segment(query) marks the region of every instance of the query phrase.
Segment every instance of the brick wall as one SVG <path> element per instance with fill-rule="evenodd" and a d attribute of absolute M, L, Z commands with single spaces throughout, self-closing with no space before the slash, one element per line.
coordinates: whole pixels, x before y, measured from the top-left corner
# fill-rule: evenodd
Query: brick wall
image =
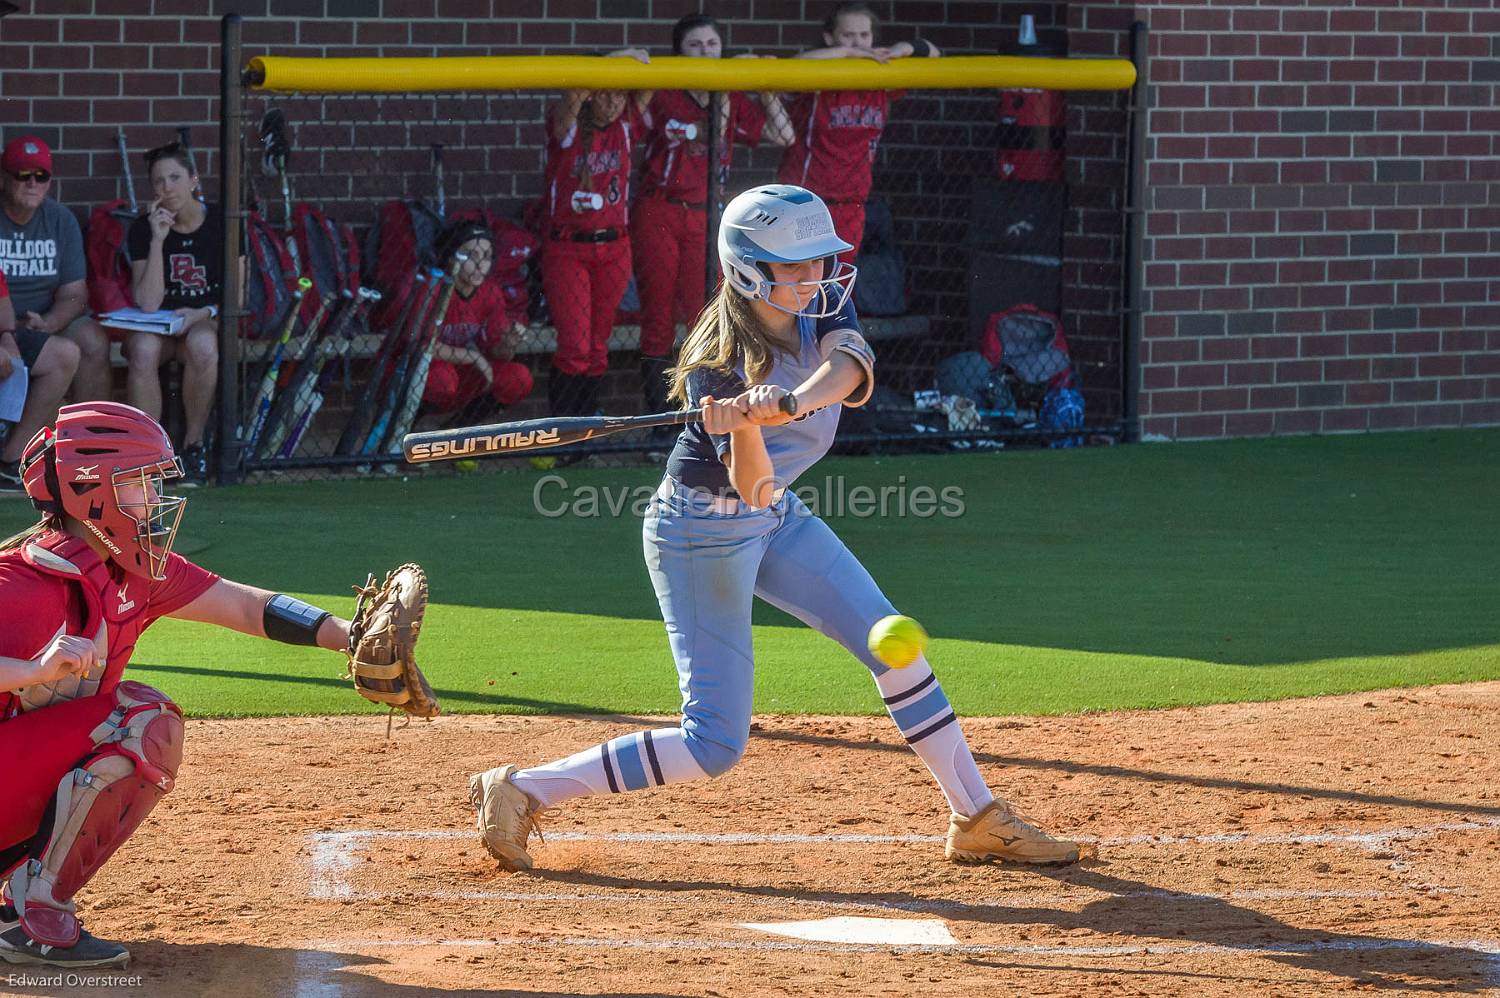
<path fill-rule="evenodd" d="M 127 130 L 138 197 L 148 192 L 139 150 L 172 139 L 178 126 L 189 126 L 207 188 L 216 191 L 219 16 L 233 9 L 245 16 L 246 56 L 264 52 L 303 56 L 405 56 L 558 53 L 638 44 L 663 53 L 673 19 L 702 7 L 698 0 L 538 0 L 536 19 L 516 19 L 512 0 L 61 0 L 40 17 L 25 10 L 0 21 L 0 134 L 35 131 L 56 149 L 56 196 L 80 212 L 124 192 L 113 137 L 117 125 Z M 436 98 L 427 118 L 451 116 L 455 125 L 399 135 L 409 154 L 359 166 L 358 143 L 376 134 L 372 107 L 343 102 L 275 98 L 299 129 L 298 196 L 335 203 L 346 197 L 382 198 L 424 192 L 425 142 L 446 142 L 449 202 L 524 198 L 540 192 L 541 98 L 514 95 L 474 99 Z M 876 168 L 875 190 L 891 197 L 914 288 L 913 309 L 935 320 L 935 355 L 963 346 L 968 334 L 969 251 L 965 247 L 974 178 L 992 169 L 996 117 L 993 91 L 917 92 L 896 104 Z M 1062 301 L 1097 415 L 1117 409 L 1119 212 L 1124 120 L 1120 95 L 1069 98 L 1069 182 L 1078 199 L 1070 213 Z M 875 3 L 888 41 L 920 34 L 954 55 L 1009 50 L 1022 12 L 1032 14 L 1042 29 L 1088 28 L 1087 54 L 1116 54 L 1126 18 L 1075 24 L 1064 3 L 997 3 L 992 0 Z M 723 0 L 710 6 L 724 23 L 728 48 L 785 55 L 818 42 L 823 0 Z M 769 149 L 740 154 L 737 184 L 771 178 L 779 153 Z M 358 130 L 340 135 L 336 123 L 361 119 Z M 253 130 L 264 104 L 251 103 Z"/>
<path fill-rule="evenodd" d="M 1150 23 L 1153 87 L 1146 304 L 1142 356 L 1142 431 L 1177 439 L 1500 423 L 1500 112 L 1495 107 L 1500 71 L 1500 11 L 1494 3 L 1411 3 L 1166 3 L 1137 5 L 1136 14 Z"/>

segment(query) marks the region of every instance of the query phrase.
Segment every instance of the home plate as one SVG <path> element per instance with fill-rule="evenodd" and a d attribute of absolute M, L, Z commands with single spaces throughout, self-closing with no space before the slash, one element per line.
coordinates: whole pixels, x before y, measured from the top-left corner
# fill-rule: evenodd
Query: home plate
<path fill-rule="evenodd" d="M 957 945 L 958 941 L 950 933 L 945 922 L 937 919 L 910 920 L 861 917 L 835 917 L 826 919 L 775 923 L 739 923 L 741 927 L 809 941 L 882 945 Z"/>

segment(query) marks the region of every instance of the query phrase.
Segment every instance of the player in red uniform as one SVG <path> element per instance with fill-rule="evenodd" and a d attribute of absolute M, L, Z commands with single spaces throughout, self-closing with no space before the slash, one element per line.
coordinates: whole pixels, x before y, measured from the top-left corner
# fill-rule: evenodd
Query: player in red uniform
<path fill-rule="evenodd" d="M 676 322 L 692 322 L 705 302 L 708 177 L 708 109 L 711 95 L 706 91 L 656 91 L 647 109 L 648 122 L 637 197 L 631 211 L 631 240 L 641 319 L 641 372 L 646 410 L 657 413 L 669 410 L 665 372 L 671 365 Z M 761 140 L 786 147 L 793 139 L 790 120 L 777 94 L 761 93 L 759 105 L 743 93 L 730 93 L 722 104 L 714 196 L 722 198 L 735 142 L 755 147 Z M 704 13 L 681 17 L 672 28 L 673 55 L 721 59 L 723 47 L 717 21 Z"/>
<path fill-rule="evenodd" d="M 422 401 L 441 414 L 465 410 L 460 422 L 470 424 L 488 421 L 497 411 L 526 397 L 533 388 L 533 378 L 527 366 L 514 360 L 515 339 L 525 330 L 524 315 L 512 312 L 499 282 L 487 280 L 494 262 L 495 238 L 488 226 L 478 222 L 461 222 L 445 231 L 438 241 L 440 261 L 451 260 L 457 251 L 468 256 L 458 273 L 428 375 Z"/>
<path fill-rule="evenodd" d="M 631 150 L 645 132 L 644 112 L 652 96 L 650 91 L 568 90 L 548 111 L 541 266 L 543 285 L 558 337 L 548 389 L 551 412 L 557 416 L 595 413 L 608 359 L 608 346 L 616 309 L 628 285 L 631 271 L 630 243 L 627 237 Z M 650 62 L 644 49 L 623 49 L 610 54 Z"/>
<path fill-rule="evenodd" d="M 41 522 L 0 544 L 0 760 L 0 877 L 10 875 L 0 898 L 0 961 L 72 968 L 123 965 L 130 957 L 125 947 L 82 931 L 72 899 L 172 787 L 182 754 L 183 727 L 180 709 L 164 693 L 121 677 L 140 634 L 162 616 L 212 623 L 253 635 L 343 651 L 348 643 L 348 622 L 291 597 L 232 582 L 188 562 L 170 551 L 185 500 L 160 492 L 166 481 L 182 477 L 182 466 L 160 424 L 136 408 L 111 402 L 86 402 L 61 407 L 55 429 L 45 426 L 27 444 L 20 464 L 25 491 L 42 515 Z"/>
<path fill-rule="evenodd" d="M 841 261 L 854 263 L 863 237 L 866 201 L 871 190 L 871 172 L 881 134 L 888 121 L 891 102 L 904 95 L 904 91 L 829 91 L 800 95 L 788 104 L 796 137 L 783 156 L 778 172 L 778 182 L 805 187 L 820 195 L 830 210 L 838 235 L 855 248 L 840 256 Z M 878 18 L 867 3 L 856 1 L 837 4 L 824 21 L 823 39 L 826 47 L 798 53 L 796 59 L 867 58 L 881 62 L 913 56 L 939 57 L 941 51 L 920 37 L 888 47 L 875 47 Z"/>

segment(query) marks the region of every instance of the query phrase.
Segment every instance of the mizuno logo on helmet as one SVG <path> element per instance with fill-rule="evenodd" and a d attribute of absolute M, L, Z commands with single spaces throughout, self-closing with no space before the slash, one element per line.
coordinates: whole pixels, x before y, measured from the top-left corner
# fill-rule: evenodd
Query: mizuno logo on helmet
<path fill-rule="evenodd" d="M 82 466 L 77 469 L 77 474 L 74 481 L 99 481 L 101 476 L 96 473 L 99 464 L 92 466 Z"/>

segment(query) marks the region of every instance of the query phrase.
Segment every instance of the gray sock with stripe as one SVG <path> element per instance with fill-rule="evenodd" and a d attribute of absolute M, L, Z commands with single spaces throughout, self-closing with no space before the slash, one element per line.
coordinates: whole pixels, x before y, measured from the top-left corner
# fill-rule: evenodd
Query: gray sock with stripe
<path fill-rule="evenodd" d="M 519 771 L 512 778 L 512 782 L 547 807 L 575 798 L 609 792 L 617 793 L 706 778 L 706 774 L 686 747 L 682 728 L 643 730 L 617 738 L 548 764 Z"/>
<path fill-rule="evenodd" d="M 921 657 L 904 669 L 892 669 L 874 679 L 887 708 L 902 735 L 937 780 L 953 812 L 966 817 L 976 814 L 993 800 L 993 795 L 981 776 L 953 709 L 925 658 Z"/>

